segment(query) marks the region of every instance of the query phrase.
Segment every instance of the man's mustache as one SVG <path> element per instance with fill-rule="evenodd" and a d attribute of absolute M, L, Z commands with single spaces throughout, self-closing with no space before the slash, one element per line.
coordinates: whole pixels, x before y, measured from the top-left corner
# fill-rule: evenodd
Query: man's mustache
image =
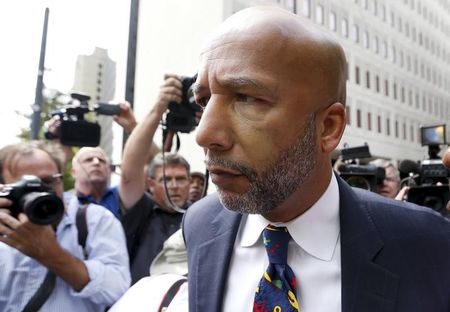
<path fill-rule="evenodd" d="M 251 182 L 255 181 L 258 175 L 255 170 L 254 170 L 250 167 L 244 164 L 226 159 L 222 157 L 211 155 L 209 155 L 205 160 L 205 165 L 208 167 L 219 167 L 224 169 L 228 169 L 239 172 L 243 175 Z"/>

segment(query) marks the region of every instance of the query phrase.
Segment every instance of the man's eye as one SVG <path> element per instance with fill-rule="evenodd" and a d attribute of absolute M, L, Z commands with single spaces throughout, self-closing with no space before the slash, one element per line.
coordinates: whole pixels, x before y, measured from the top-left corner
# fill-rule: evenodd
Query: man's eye
<path fill-rule="evenodd" d="M 241 93 L 237 93 L 235 97 L 237 103 L 238 102 L 243 102 L 250 103 L 255 101 L 256 100 L 255 98 Z"/>

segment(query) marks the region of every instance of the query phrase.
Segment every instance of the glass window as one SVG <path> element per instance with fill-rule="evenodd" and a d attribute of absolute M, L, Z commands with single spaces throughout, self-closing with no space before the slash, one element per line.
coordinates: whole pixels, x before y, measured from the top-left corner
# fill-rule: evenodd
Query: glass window
<path fill-rule="evenodd" d="M 346 37 L 348 37 L 348 22 L 346 18 L 343 18 L 341 21 L 341 34 Z"/>
<path fill-rule="evenodd" d="M 316 22 L 320 24 L 323 24 L 324 22 L 324 13 L 323 6 L 319 4 L 319 5 L 316 6 Z"/>
<path fill-rule="evenodd" d="M 360 71 L 359 66 L 356 66 L 355 69 L 355 80 L 356 84 L 360 84 Z"/>
<path fill-rule="evenodd" d="M 329 27 L 332 31 L 336 31 L 337 26 L 336 23 L 336 16 L 335 12 L 331 11 L 330 10 L 329 19 Z"/>
<path fill-rule="evenodd" d="M 378 54 L 379 52 L 379 40 L 377 36 L 374 36 L 373 43 L 375 53 Z"/>
<path fill-rule="evenodd" d="M 377 117 L 377 129 L 378 133 L 381 133 L 382 132 L 381 117 L 379 114 Z"/>
<path fill-rule="evenodd" d="M 346 121 L 347 125 L 350 125 L 351 123 L 351 109 L 349 105 L 346 105 Z"/>
<path fill-rule="evenodd" d="M 303 0 L 302 12 L 304 16 L 309 17 L 310 17 L 310 0 Z"/>
<path fill-rule="evenodd" d="M 390 135 L 390 120 L 388 117 L 386 120 L 386 133 L 389 137 Z"/>
<path fill-rule="evenodd" d="M 358 43 L 359 41 L 359 26 L 357 24 L 353 24 L 352 31 L 352 38 L 354 42 Z"/>
<path fill-rule="evenodd" d="M 361 110 L 359 109 L 357 109 L 357 127 L 360 128 L 361 128 Z"/>
<path fill-rule="evenodd" d="M 366 71 L 366 86 L 369 90 L 370 88 L 370 72 L 368 71 Z"/>
<path fill-rule="evenodd" d="M 386 41 L 383 41 L 382 44 L 382 49 L 383 57 L 387 58 L 388 54 L 388 49 Z"/>
<path fill-rule="evenodd" d="M 379 93 L 380 91 L 380 79 L 378 75 L 375 77 L 376 88 L 376 92 Z"/>
<path fill-rule="evenodd" d="M 372 118 L 370 117 L 372 117 L 370 112 L 368 113 L 367 114 L 367 128 L 370 132 L 372 129 L 372 125 L 371 120 Z"/>
<path fill-rule="evenodd" d="M 363 36 L 363 46 L 368 49 L 369 47 L 369 35 L 368 31 L 364 31 Z"/>

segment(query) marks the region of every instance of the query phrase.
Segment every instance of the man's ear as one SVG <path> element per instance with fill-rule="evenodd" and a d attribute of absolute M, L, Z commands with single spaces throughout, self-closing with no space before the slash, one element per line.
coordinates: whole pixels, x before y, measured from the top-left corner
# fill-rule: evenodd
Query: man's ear
<path fill-rule="evenodd" d="M 331 153 L 338 145 L 343 134 L 346 124 L 346 112 L 345 107 L 342 103 L 336 102 L 329 106 L 319 113 L 318 118 L 318 131 L 319 146 L 320 150 L 324 153 Z"/>
<path fill-rule="evenodd" d="M 146 183 L 148 188 L 152 194 L 154 193 L 154 189 L 155 183 L 153 179 L 147 176 L 146 179 Z"/>

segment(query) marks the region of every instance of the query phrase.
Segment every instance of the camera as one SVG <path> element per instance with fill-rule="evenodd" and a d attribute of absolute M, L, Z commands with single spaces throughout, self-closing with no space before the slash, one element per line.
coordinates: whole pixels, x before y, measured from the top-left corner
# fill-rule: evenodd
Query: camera
<path fill-rule="evenodd" d="M 356 147 L 349 147 L 345 146 L 341 151 L 341 158 L 344 163 L 338 168 L 341 179 L 342 178 L 351 186 L 368 190 L 373 192 L 377 192 L 378 186 L 382 184 L 385 177 L 385 170 L 384 168 L 371 165 L 366 165 L 358 164 L 359 160 L 362 159 L 371 157 L 369 147 L 366 143 L 365 145 Z"/>
<path fill-rule="evenodd" d="M 24 212 L 32 223 L 43 225 L 56 224 L 62 217 L 64 213 L 64 205 L 61 199 L 53 192 L 52 188 L 44 184 L 38 177 L 31 175 L 24 175 L 20 181 L 12 184 L 6 184 L 0 194 L 0 198 L 6 198 L 12 201 L 12 205 L 8 208 L 10 211 L 12 216 L 17 218 L 19 213 Z"/>
<path fill-rule="evenodd" d="M 182 98 L 181 103 L 171 102 L 168 106 L 169 111 L 166 116 L 165 123 L 167 129 L 176 132 L 189 133 L 194 130 L 197 125 L 196 114 L 197 112 L 201 111 L 200 106 L 196 104 L 193 94 L 192 90 L 192 86 L 195 82 L 197 78 L 197 74 L 192 77 L 184 76 L 181 77 L 182 87 Z"/>
<path fill-rule="evenodd" d="M 93 147 L 98 146 L 100 142 L 101 130 L 100 125 L 94 121 L 89 121 L 85 119 L 85 114 L 91 113 L 110 116 L 119 114 L 119 105 L 99 102 L 92 107 L 89 106 L 88 101 L 90 100 L 90 96 L 80 93 L 70 93 L 71 101 L 66 105 L 60 109 L 56 110 L 51 113 L 52 117 L 58 116 L 61 121 L 59 128 L 59 132 L 57 136 L 50 132 L 46 131 L 44 135 L 46 139 L 50 139 L 59 138 L 61 144 L 69 146 L 88 146 Z"/>
<path fill-rule="evenodd" d="M 428 152 L 429 158 L 417 164 L 417 168 L 412 169 L 408 177 L 402 180 L 402 184 L 410 186 L 407 196 L 407 201 L 431 208 L 437 211 L 446 217 L 450 217 L 450 212 L 446 210 L 447 203 L 450 199 L 450 192 L 448 184 L 448 178 L 450 178 L 450 170 L 444 166 L 438 154 L 440 150 L 440 145 L 446 144 L 446 128 L 444 124 L 429 126 L 424 126 L 420 128 L 421 132 L 421 140 L 422 146 L 428 146 Z"/>

